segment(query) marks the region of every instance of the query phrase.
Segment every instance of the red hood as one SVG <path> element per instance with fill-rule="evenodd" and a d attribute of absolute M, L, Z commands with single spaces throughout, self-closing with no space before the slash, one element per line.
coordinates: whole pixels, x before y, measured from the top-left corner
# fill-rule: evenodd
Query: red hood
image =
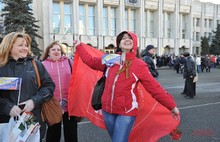
<path fill-rule="evenodd" d="M 127 53 L 126 54 L 126 59 L 134 59 L 132 58 L 136 57 L 138 47 L 137 46 L 137 38 L 136 34 L 133 33 L 128 31 L 124 31 L 122 32 L 117 36 L 116 41 L 117 47 L 119 47 L 118 36 L 122 34 L 127 33 L 130 35 L 133 41 L 133 47 L 131 52 Z"/>

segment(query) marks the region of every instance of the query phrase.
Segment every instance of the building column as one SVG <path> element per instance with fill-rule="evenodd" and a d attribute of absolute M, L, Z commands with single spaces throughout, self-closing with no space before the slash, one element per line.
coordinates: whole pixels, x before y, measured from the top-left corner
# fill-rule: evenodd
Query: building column
<path fill-rule="evenodd" d="M 176 0 L 175 7 L 176 5 L 176 8 L 174 16 L 174 34 L 173 32 L 174 38 L 174 51 L 175 55 L 181 54 L 179 53 L 180 43 L 180 22 L 179 18 L 180 20 L 179 7 L 179 0 Z"/>
<path fill-rule="evenodd" d="M 97 9 L 97 19 L 98 23 L 97 21 L 98 25 L 95 27 L 98 29 L 97 34 L 97 48 L 100 49 L 104 49 L 103 40 L 103 36 L 101 35 L 103 35 L 102 31 L 104 30 L 102 30 L 103 28 L 102 26 L 103 20 L 102 16 L 103 18 L 103 0 L 98 0 Z"/>
<path fill-rule="evenodd" d="M 119 3 L 120 3 L 119 6 L 119 21 L 118 19 L 119 24 L 117 25 L 119 25 L 117 29 L 117 32 L 120 33 L 120 32 L 126 30 L 124 29 L 124 25 L 125 11 L 125 1 L 124 0 L 120 0 Z"/>
<path fill-rule="evenodd" d="M 140 29 L 139 26 L 136 26 L 137 29 L 139 29 L 139 36 L 140 34 L 139 41 L 139 52 L 143 49 L 145 48 L 145 37 L 144 39 L 145 35 L 144 34 L 146 30 L 145 31 L 146 26 L 145 13 L 145 4 L 144 6 L 145 1 L 143 0 L 139 1 L 141 2 L 140 5 L 141 6 L 139 11 L 140 19 L 139 17 L 140 25 Z"/>
<path fill-rule="evenodd" d="M 196 54 L 194 53 L 195 49 L 193 49 L 193 24 L 189 24 L 191 23 L 193 23 L 193 12 L 190 12 L 189 16 L 188 20 L 189 18 L 189 22 L 187 23 L 189 23 L 187 26 L 189 30 L 188 34 L 190 38 L 190 42 L 189 40 L 190 44 L 190 48 L 189 46 L 190 52 L 191 53 Z M 193 8 L 193 4 L 191 0 L 191 9 Z M 191 11 L 193 10 L 189 10 Z"/>
<path fill-rule="evenodd" d="M 162 37 L 167 38 L 168 38 L 167 35 L 167 12 L 164 12 L 164 16 L 163 14 L 164 18 L 164 32 L 163 30 L 164 34 L 163 33 L 164 36 Z"/>
<path fill-rule="evenodd" d="M 162 15 L 163 17 L 162 10 L 162 2 L 164 1 L 160 0 L 158 2 L 158 13 L 157 18 L 158 24 L 157 22 L 158 28 L 158 32 L 157 30 L 158 35 L 158 39 L 157 50 L 157 54 L 161 55 L 162 54 L 162 50 L 163 46 L 162 48 L 163 43 L 162 45 L 163 41 L 163 27 L 162 29 L 163 25 L 162 21 L 163 21 L 161 17 Z"/>
<path fill-rule="evenodd" d="M 42 20 L 43 30 L 42 34 L 43 33 L 42 37 L 44 37 L 43 40 L 43 49 L 44 47 L 46 48 L 51 42 L 52 40 L 53 42 L 53 35 L 54 37 L 53 32 L 52 17 L 52 7 L 53 3 L 52 0 L 44 1 L 43 3 L 43 0 L 41 1 L 42 7 L 42 14 L 43 12 Z"/>
<path fill-rule="evenodd" d="M 146 17 L 148 18 L 144 21 L 146 22 L 146 26 L 147 30 L 146 29 L 147 32 L 145 36 L 145 37 L 149 38 L 147 37 L 150 37 L 150 10 L 147 10 L 146 14 L 148 15 Z"/>

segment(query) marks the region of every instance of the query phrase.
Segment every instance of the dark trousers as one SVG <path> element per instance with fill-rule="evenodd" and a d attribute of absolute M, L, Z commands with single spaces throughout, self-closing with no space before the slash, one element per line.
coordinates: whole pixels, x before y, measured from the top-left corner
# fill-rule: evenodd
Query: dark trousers
<path fill-rule="evenodd" d="M 187 96 L 192 97 L 196 96 L 195 95 L 195 84 L 193 82 L 193 78 L 186 78 L 186 92 Z"/>
<path fill-rule="evenodd" d="M 77 134 L 77 121 L 75 121 L 75 117 L 73 116 L 69 117 L 67 112 L 63 114 L 63 124 L 64 138 L 65 142 L 76 142 L 78 141 Z M 61 123 L 57 123 L 57 124 L 50 126 L 48 126 L 46 140 L 46 142 L 60 142 L 61 134 Z"/>
<path fill-rule="evenodd" d="M 185 80 L 184 89 L 182 93 L 185 94 L 187 94 L 186 85 L 186 78 Z"/>

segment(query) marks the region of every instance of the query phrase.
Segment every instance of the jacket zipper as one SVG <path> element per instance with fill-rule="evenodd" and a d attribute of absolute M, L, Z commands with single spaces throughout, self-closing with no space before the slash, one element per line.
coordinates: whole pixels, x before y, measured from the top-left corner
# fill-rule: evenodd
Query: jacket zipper
<path fill-rule="evenodd" d="M 60 79 L 60 72 L 59 68 L 58 61 L 56 61 L 57 65 L 58 76 L 58 80 L 60 92 L 60 101 L 62 101 L 62 89 Z"/>

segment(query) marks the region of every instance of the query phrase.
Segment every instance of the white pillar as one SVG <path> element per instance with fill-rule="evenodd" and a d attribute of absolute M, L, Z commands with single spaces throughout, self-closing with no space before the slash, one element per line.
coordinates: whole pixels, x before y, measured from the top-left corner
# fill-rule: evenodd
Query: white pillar
<path fill-rule="evenodd" d="M 162 48 L 163 38 L 163 27 L 162 29 L 163 25 L 163 22 L 162 17 L 163 19 L 162 12 L 162 2 L 164 1 L 160 0 L 158 2 L 158 11 L 157 20 L 155 20 L 159 22 L 157 23 L 158 29 L 157 33 L 159 34 L 157 34 L 158 36 L 157 52 L 157 54 L 161 55 L 162 54 L 162 50 L 163 46 Z"/>
<path fill-rule="evenodd" d="M 179 51 L 180 45 L 179 41 L 180 43 L 180 19 L 179 21 L 180 17 L 179 10 L 180 9 L 179 2 L 180 4 L 179 0 L 176 0 L 176 4 L 175 5 L 176 7 L 174 15 L 174 21 L 173 19 L 174 23 L 174 34 L 173 32 L 174 38 L 174 47 L 175 53 L 176 55 L 180 54 Z"/>

